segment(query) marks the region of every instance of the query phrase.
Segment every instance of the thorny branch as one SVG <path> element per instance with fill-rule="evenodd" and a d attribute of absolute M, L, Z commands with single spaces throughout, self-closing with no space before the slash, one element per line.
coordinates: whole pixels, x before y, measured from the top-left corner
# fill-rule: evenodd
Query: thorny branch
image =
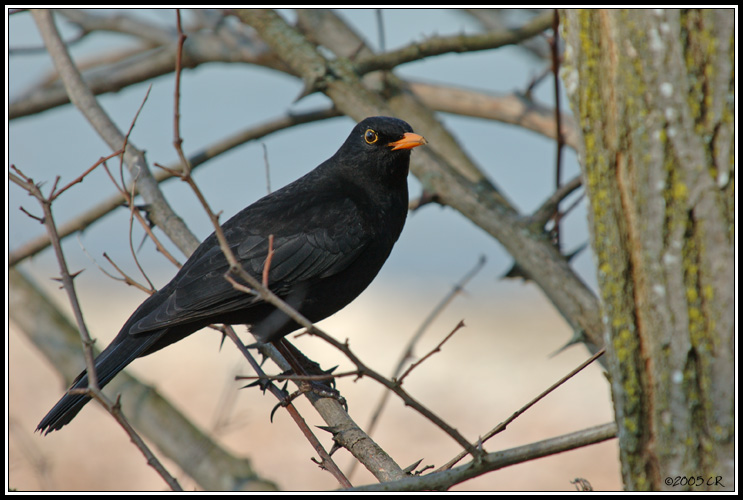
<path fill-rule="evenodd" d="M 306 327 L 310 333 L 321 337 L 342 351 L 358 368 L 358 373 L 367 375 L 381 383 L 397 394 L 408 404 L 409 404 L 425 415 L 427 410 L 410 397 L 399 385 L 395 387 L 395 382 L 390 381 L 369 369 L 350 351 L 347 344 L 343 344 L 331 338 L 308 322 L 295 312 L 282 309 L 290 307 L 283 303 L 260 283 L 237 266 L 233 256 L 233 266 L 232 273 L 237 277 L 245 281 L 250 286 L 253 293 L 258 293 L 266 300 L 272 303 L 285 312 L 296 321 Z M 376 69 L 389 69 L 408 60 L 413 60 L 409 54 L 416 50 L 423 53 L 419 57 L 424 57 L 438 53 L 442 53 L 450 50 L 455 50 L 451 44 L 447 49 L 445 42 L 443 45 L 440 41 L 431 41 L 427 44 L 418 44 L 408 47 L 397 53 L 388 53 L 376 58 L 371 57 L 357 61 L 357 70 L 361 73 L 372 71 Z M 462 438 L 455 430 L 450 428 L 441 422 L 446 427 L 442 427 L 471 454 L 476 457 L 483 457 L 483 452 Z M 210 215 L 214 224 L 219 237 L 220 232 L 217 217 L 209 210 L 205 200 L 202 198 L 202 202 Z M 491 40 L 486 42 L 476 42 L 474 38 L 464 39 L 460 39 L 457 43 L 473 44 L 478 43 L 495 43 Z M 193 159 L 187 159 L 181 149 L 179 152 L 183 165 L 187 165 Z M 339 115 L 337 110 L 333 109 L 326 112 L 324 117 L 335 116 Z M 229 256 L 229 249 L 225 244 L 223 235 L 220 240 L 220 242 L 225 250 L 225 254 Z M 27 257 L 30 253 L 24 255 L 18 256 L 16 262 L 23 258 Z M 565 124 L 562 124 L 563 134 L 557 133 L 558 137 L 562 137 L 565 132 L 564 130 Z M 176 111 L 178 108 L 178 94 L 176 91 Z M 176 141 L 180 139 L 180 134 L 178 134 L 176 129 Z M 178 115 L 176 115 L 173 122 L 178 123 Z M 562 130 L 558 120 L 557 131 Z M 69 78 L 66 78 L 64 83 L 68 85 Z M 125 145 L 124 149 L 127 149 L 127 156 L 131 155 Z M 179 42 L 181 46 L 183 42 L 182 38 Z M 50 238 L 52 244 L 54 244 L 54 239 Z M 432 420 L 436 417 L 431 414 Z M 68 92 L 72 95 L 72 93 L 68 88 Z M 294 123 L 290 123 L 286 126 L 290 126 Z M 180 142 L 176 148 L 180 148 Z M 98 216 L 91 216 L 90 219 Z M 475 46 L 470 46 L 471 50 Z M 91 381 L 91 386 L 95 385 Z M 176 74 L 180 73 L 177 69 Z M 62 70 L 59 74 L 63 74 Z"/>
<path fill-rule="evenodd" d="M 96 374 L 93 350 L 93 341 L 88 332 L 74 285 L 74 277 L 80 273 L 70 274 L 56 229 L 51 208 L 52 202 L 59 194 L 56 190 L 56 182 L 49 195 L 45 197 L 37 185 L 13 165 L 12 168 L 20 177 L 10 174 L 11 180 L 37 199 L 42 207 L 44 215 L 41 219 L 49 233 L 58 263 L 60 267 L 61 281 L 70 301 L 81 338 L 88 377 L 88 388 L 84 392 L 100 403 L 114 418 L 121 425 L 132 441 L 142 453 L 151 467 L 160 475 L 173 491 L 183 491 L 179 483 L 167 470 L 157 458 L 130 424 L 120 410 L 119 401 L 111 402 L 100 390 Z"/>
<path fill-rule="evenodd" d="M 413 491 L 448 490 L 451 486 L 492 471 L 526 461 L 602 442 L 616 437 L 617 425 L 613 422 L 518 447 L 486 454 L 480 461 L 473 461 L 453 469 L 434 472 L 423 476 L 416 476 L 393 482 L 380 484 L 373 484 L 351 489 L 350 491 Z"/>
<path fill-rule="evenodd" d="M 182 162 L 180 178 L 189 185 L 199 200 L 214 226 L 223 249 L 231 250 L 225 239 L 219 223 L 218 217 L 211 209 L 206 199 L 191 175 L 191 168 L 181 146 L 183 142 L 180 132 L 180 90 L 181 58 L 182 45 L 186 37 L 181 28 L 180 13 L 177 10 L 177 26 L 179 37 L 179 48 L 176 58 L 176 74 L 174 96 L 175 94 L 173 117 L 174 139 L 173 144 Z M 286 395 L 281 391 L 276 392 L 274 386 L 270 383 L 272 392 L 278 397 L 306 437 L 320 456 L 322 460 L 322 466 L 334 476 L 344 488 L 350 487 L 351 484 L 338 467 L 309 428 L 299 413 L 291 402 L 286 400 Z M 258 373 L 262 373 L 260 367 L 249 353 L 230 326 L 225 326 L 225 331 L 254 369 Z M 269 252 L 265 263 L 263 276 L 264 282 L 263 286 L 267 287 L 267 278 L 273 251 L 273 234 L 269 238 Z"/>

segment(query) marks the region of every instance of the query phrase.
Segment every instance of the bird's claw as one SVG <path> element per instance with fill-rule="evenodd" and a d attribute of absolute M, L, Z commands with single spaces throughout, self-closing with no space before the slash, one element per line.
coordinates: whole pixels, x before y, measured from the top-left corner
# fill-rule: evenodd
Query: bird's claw
<path fill-rule="evenodd" d="M 311 393 L 320 398 L 331 398 L 337 400 L 346 412 L 348 411 L 348 405 L 346 399 L 336 390 L 321 383 L 309 381 L 300 381 L 298 390 L 293 393 L 289 394 L 284 390 L 284 397 L 275 405 L 270 414 L 270 421 L 273 422 L 273 417 L 278 408 L 287 406 L 300 396 L 307 393 Z"/>

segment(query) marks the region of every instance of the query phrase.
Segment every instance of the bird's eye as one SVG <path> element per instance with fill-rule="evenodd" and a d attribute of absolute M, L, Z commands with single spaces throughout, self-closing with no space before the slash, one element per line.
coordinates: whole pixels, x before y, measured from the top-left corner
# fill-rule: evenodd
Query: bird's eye
<path fill-rule="evenodd" d="M 364 135 L 365 140 L 368 144 L 372 144 L 378 141 L 378 134 L 373 130 L 371 129 L 367 129 Z"/>

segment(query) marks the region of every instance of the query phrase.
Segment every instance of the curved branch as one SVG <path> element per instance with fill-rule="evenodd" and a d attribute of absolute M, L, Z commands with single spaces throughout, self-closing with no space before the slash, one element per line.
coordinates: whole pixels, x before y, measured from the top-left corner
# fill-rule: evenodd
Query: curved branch
<path fill-rule="evenodd" d="M 165 455 L 206 490 L 258 490 L 277 489 L 275 484 L 258 476 L 247 459 L 234 456 L 197 428 L 175 407 L 154 388 L 141 382 L 124 371 L 111 381 L 104 392 L 111 394 L 126 394 L 121 400 L 122 408 L 130 422 Z M 8 296 L 10 319 L 69 383 L 79 373 L 81 362 L 80 337 L 76 329 L 66 318 L 50 298 L 17 269 L 9 269 L 8 274 L 9 285 L 12 291 Z M 48 338 L 50 330 L 59 334 L 52 339 Z"/>
<path fill-rule="evenodd" d="M 402 64 L 434 56 L 451 53 L 471 52 L 498 48 L 503 46 L 516 44 L 533 37 L 551 27 L 553 14 L 548 11 L 537 16 L 518 28 L 497 30 L 475 35 L 459 35 L 447 37 L 434 37 L 419 43 L 415 43 L 397 50 L 361 58 L 355 62 L 358 73 L 362 75 L 376 70 L 389 70 Z"/>
<path fill-rule="evenodd" d="M 213 31 L 203 30 L 190 35 L 183 52 L 183 67 L 192 68 L 211 62 L 241 62 L 259 65 L 287 72 L 288 68 L 269 54 L 265 45 L 250 32 L 238 32 L 224 28 Z M 138 51 L 122 60 L 88 69 L 84 73 L 84 79 L 91 92 L 96 95 L 118 91 L 128 86 L 173 72 L 178 40 L 174 37 L 169 43 L 147 50 Z M 41 112 L 70 102 L 65 88 L 59 84 L 50 85 L 44 80 L 8 104 L 8 119 L 13 119 Z"/>
<path fill-rule="evenodd" d="M 512 465 L 599 443 L 616 437 L 617 428 L 615 423 L 608 423 L 587 429 L 530 444 L 496 452 L 486 454 L 480 462 L 472 461 L 467 464 L 448 470 L 381 484 L 372 484 L 351 489 L 350 491 L 410 491 L 433 490 L 446 490 L 457 484 L 489 472 Z"/>
<path fill-rule="evenodd" d="M 517 94 L 505 95 L 496 95 L 468 89 L 457 88 L 420 82 L 410 82 L 410 88 L 421 100 L 424 104 L 438 111 L 493 120 L 518 126 L 556 140 L 557 134 L 554 109 L 538 103 L 533 100 Z M 579 136 L 573 116 L 563 113 L 561 117 L 563 137 L 566 145 L 577 151 Z"/>
<path fill-rule="evenodd" d="M 575 331 L 582 333 L 590 352 L 595 353 L 603 347 L 603 329 L 598 298 L 571 268 L 560 253 L 543 234 L 528 230 L 528 221 L 521 217 L 493 187 L 486 182 L 476 182 L 466 177 L 434 149 L 434 141 L 429 138 L 431 146 L 412 156 L 411 170 L 428 192 L 436 194 L 441 202 L 456 209 L 503 244 L 522 269 L 528 272 Z M 347 59 L 326 60 L 315 47 L 274 12 L 262 10 L 242 10 L 237 13 L 240 18 L 254 27 L 277 54 L 307 81 L 315 81 L 327 96 L 331 98 L 339 110 L 358 120 L 375 115 L 391 115 L 410 118 L 398 108 L 392 109 L 381 95 L 366 88 Z M 418 131 L 428 137 L 427 123 L 415 123 Z M 416 111 L 412 105 L 406 111 Z"/>
<path fill-rule="evenodd" d="M 101 107 L 85 84 L 79 72 L 75 66 L 55 26 L 51 13 L 41 11 L 38 16 L 34 13 L 47 49 L 64 84 L 70 99 L 83 114 L 95 130 L 114 152 L 125 146 L 124 161 L 138 186 L 140 194 L 152 209 L 151 215 L 152 219 L 184 253 L 189 254 L 198 246 L 198 241 L 185 224 L 171 209 L 150 172 L 142 152 L 129 142 Z"/>
<path fill-rule="evenodd" d="M 59 9 L 54 12 L 62 16 L 85 32 L 104 31 L 126 34 L 135 37 L 138 41 L 147 42 L 154 46 L 158 46 L 172 43 L 177 36 L 176 30 L 125 14 L 119 13 L 111 15 L 101 15 L 78 9 Z"/>
<path fill-rule="evenodd" d="M 198 151 L 188 158 L 190 165 L 194 169 L 223 153 L 245 143 L 259 139 L 278 131 L 297 125 L 323 120 L 341 115 L 338 111 L 332 108 L 286 115 L 254 127 L 249 128 Z M 124 196 L 117 193 L 59 227 L 60 238 L 64 238 L 70 235 L 83 230 L 117 208 L 121 207 L 125 202 Z M 13 267 L 23 260 L 34 255 L 48 247 L 50 243 L 48 235 L 43 234 L 9 253 L 8 265 Z M 177 169 L 177 165 L 172 165 L 164 169 L 158 170 L 153 176 L 156 182 L 160 183 L 173 177 L 171 171 Z M 134 185 L 133 194 L 139 193 Z M 131 193 L 130 187 L 126 190 Z"/>

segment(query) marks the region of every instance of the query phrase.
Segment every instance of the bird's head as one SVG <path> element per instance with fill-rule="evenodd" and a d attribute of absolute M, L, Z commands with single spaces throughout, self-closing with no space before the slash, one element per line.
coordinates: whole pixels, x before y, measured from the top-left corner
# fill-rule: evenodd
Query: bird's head
<path fill-rule="evenodd" d="M 338 160 L 346 166 L 356 170 L 355 174 L 360 176 L 373 175 L 391 176 L 397 178 L 407 176 L 411 149 L 427 143 L 426 139 L 420 135 L 414 133 L 411 126 L 405 121 L 395 118 L 383 116 L 376 116 L 367 118 L 358 123 L 337 153 Z"/>

